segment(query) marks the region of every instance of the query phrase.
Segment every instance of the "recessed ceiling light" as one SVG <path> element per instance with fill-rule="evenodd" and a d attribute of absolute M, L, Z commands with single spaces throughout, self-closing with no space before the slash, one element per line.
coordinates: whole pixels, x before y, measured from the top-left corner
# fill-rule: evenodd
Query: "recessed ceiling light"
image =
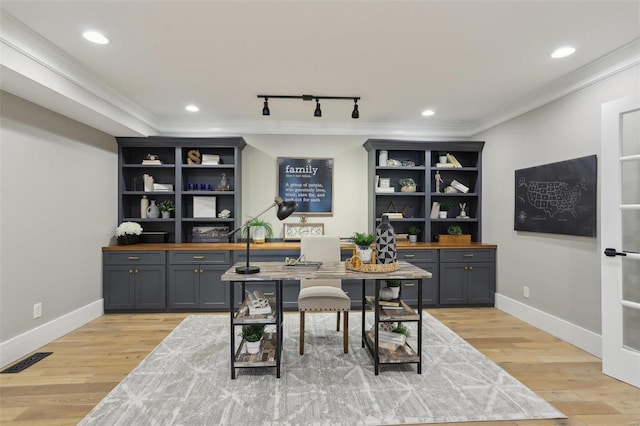
<path fill-rule="evenodd" d="M 436 113 L 433 110 L 429 109 L 425 110 L 420 114 L 423 116 L 432 116 Z"/>
<path fill-rule="evenodd" d="M 567 46 L 556 49 L 550 56 L 553 58 L 561 58 L 566 57 L 574 53 L 576 49 L 572 47 L 568 46 Z"/>
<path fill-rule="evenodd" d="M 85 31 L 83 34 L 84 38 L 94 43 L 99 44 L 107 44 L 109 43 L 109 39 L 103 35 L 103 34 L 96 31 Z"/>
<path fill-rule="evenodd" d="M 199 108 L 197 106 L 193 105 L 188 105 L 184 108 L 188 111 L 191 112 L 198 112 L 199 110 Z"/>

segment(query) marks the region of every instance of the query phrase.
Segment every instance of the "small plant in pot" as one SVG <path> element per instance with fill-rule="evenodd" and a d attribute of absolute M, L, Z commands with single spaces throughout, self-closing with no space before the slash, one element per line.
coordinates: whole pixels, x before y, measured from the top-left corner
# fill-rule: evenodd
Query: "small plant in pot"
<path fill-rule="evenodd" d="M 268 222 L 261 219 L 255 218 L 250 222 L 249 227 L 245 228 L 243 232 L 246 239 L 247 237 L 247 229 L 250 229 L 250 234 L 251 238 L 254 243 L 264 243 L 267 238 L 271 238 L 273 236 L 273 232 L 272 225 Z"/>
<path fill-rule="evenodd" d="M 408 227 L 409 242 L 413 243 L 417 242 L 417 236 L 421 231 L 418 227 L 412 226 Z"/>
<path fill-rule="evenodd" d="M 445 151 L 439 151 L 438 156 L 439 154 L 439 163 L 447 163 L 447 152 Z"/>
<path fill-rule="evenodd" d="M 454 225 L 450 225 L 447 230 L 448 234 L 451 235 L 462 235 L 462 230 L 460 226 Z"/>
<path fill-rule="evenodd" d="M 399 183 L 401 187 L 401 192 L 416 192 L 416 185 L 415 181 L 411 178 L 403 178 L 399 180 Z"/>
<path fill-rule="evenodd" d="M 364 263 L 370 263 L 372 260 L 372 254 L 373 250 L 371 246 L 375 239 L 374 235 L 370 233 L 364 233 L 354 232 L 353 236 L 352 238 L 361 261 Z"/>
<path fill-rule="evenodd" d="M 265 325 L 244 325 L 241 332 L 240 336 L 245 340 L 248 353 L 253 354 L 257 354 L 260 350 L 260 346 L 261 340 L 264 334 Z"/>
<path fill-rule="evenodd" d="M 410 337 L 410 330 L 405 326 L 401 323 L 399 323 L 390 331 L 397 333 L 402 334 L 406 337 Z"/>
<path fill-rule="evenodd" d="M 440 210 L 439 217 L 442 218 L 447 218 L 448 213 L 447 213 L 450 208 L 451 208 L 451 204 L 450 204 L 446 202 L 441 202 L 440 205 Z"/>
<path fill-rule="evenodd" d="M 171 216 L 171 212 L 175 210 L 175 206 L 172 200 L 164 200 L 158 204 L 158 208 L 161 213 L 163 218 L 170 218 Z"/>
<path fill-rule="evenodd" d="M 396 299 L 399 297 L 401 281 L 399 280 L 386 280 L 386 287 L 381 289 L 379 295 L 381 300 L 391 300 Z"/>

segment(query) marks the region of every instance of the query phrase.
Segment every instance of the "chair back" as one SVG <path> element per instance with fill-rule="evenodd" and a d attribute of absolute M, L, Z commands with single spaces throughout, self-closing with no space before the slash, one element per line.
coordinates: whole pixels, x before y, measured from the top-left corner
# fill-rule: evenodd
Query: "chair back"
<path fill-rule="evenodd" d="M 300 254 L 304 256 L 304 260 L 314 262 L 333 262 L 340 261 L 340 238 L 336 236 L 321 235 L 323 236 L 302 236 L 300 244 L 301 249 Z M 322 280 L 301 280 L 300 285 L 300 289 L 312 286 L 323 285 L 337 287 L 341 288 L 341 280 L 324 279 Z"/>

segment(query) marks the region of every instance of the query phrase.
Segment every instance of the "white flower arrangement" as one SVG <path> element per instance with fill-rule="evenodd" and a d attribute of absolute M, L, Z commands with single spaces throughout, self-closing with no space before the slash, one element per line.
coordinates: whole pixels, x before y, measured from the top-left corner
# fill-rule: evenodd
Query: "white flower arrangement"
<path fill-rule="evenodd" d="M 123 222 L 117 227 L 116 232 L 116 236 L 118 237 L 126 235 L 140 235 L 143 229 L 139 223 L 133 222 Z"/>

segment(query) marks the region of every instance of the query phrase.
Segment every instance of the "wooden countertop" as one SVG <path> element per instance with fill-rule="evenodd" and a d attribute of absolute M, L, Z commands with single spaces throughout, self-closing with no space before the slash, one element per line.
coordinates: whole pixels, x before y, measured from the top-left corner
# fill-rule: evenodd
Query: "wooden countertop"
<path fill-rule="evenodd" d="M 246 250 L 246 243 L 147 243 L 143 244 L 117 245 L 101 247 L 103 251 L 165 251 L 169 250 L 180 251 L 239 251 Z M 476 243 L 464 244 L 448 244 L 433 242 L 424 242 L 410 243 L 407 241 L 397 242 L 397 250 L 422 250 L 445 249 L 497 249 L 497 244 Z M 251 251 L 270 250 L 291 250 L 298 251 L 300 248 L 300 242 L 287 242 L 278 241 L 259 244 L 250 244 Z M 342 249 L 350 249 L 355 248 L 353 244 L 342 245 Z"/>

